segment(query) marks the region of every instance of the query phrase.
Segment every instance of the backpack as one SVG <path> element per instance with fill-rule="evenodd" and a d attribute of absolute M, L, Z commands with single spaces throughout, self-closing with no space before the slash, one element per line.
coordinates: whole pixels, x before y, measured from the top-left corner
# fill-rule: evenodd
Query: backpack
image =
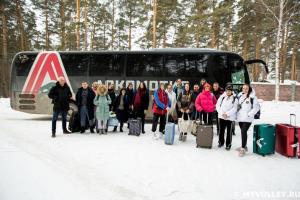
<path fill-rule="evenodd" d="M 261 112 L 259 108 L 259 111 L 254 115 L 254 119 L 260 119 Z M 253 108 L 253 106 L 254 98 L 250 97 L 251 107 L 252 110 Z"/>
<path fill-rule="evenodd" d="M 220 108 L 222 104 L 225 97 L 224 95 L 221 100 L 220 106 Z M 235 95 L 232 102 L 233 105 L 234 103 L 237 98 Z"/>

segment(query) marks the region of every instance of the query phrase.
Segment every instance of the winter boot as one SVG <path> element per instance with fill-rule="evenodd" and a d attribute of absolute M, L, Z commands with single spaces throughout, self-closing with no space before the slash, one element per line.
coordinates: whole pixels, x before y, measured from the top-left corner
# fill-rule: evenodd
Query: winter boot
<path fill-rule="evenodd" d="M 63 134 L 70 134 L 72 132 L 66 129 L 64 131 L 63 129 Z"/>
<path fill-rule="evenodd" d="M 245 155 L 246 151 L 244 148 L 241 148 L 239 152 L 239 156 L 242 157 Z"/>
<path fill-rule="evenodd" d="M 81 135 L 83 133 L 85 133 L 85 127 L 81 127 L 81 132 L 80 130 Z"/>
<path fill-rule="evenodd" d="M 95 133 L 94 130 L 94 128 L 92 126 L 90 129 L 90 133 Z"/>

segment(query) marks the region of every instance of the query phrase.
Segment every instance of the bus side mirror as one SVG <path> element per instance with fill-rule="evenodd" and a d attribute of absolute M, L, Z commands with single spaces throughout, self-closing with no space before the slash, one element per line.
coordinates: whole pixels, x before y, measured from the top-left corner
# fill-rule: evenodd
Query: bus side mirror
<path fill-rule="evenodd" d="M 258 59 L 252 59 L 254 60 L 250 60 L 244 61 L 244 63 L 245 65 L 258 63 L 263 65 L 267 74 L 269 73 L 268 67 L 266 63 L 262 60 Z"/>

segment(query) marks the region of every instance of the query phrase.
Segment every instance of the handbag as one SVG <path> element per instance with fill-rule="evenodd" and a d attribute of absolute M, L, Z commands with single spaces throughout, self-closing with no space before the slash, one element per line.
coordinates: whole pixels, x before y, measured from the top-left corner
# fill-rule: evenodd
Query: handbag
<path fill-rule="evenodd" d="M 115 126 L 113 127 L 118 126 L 119 122 L 117 118 L 115 113 L 113 112 L 111 112 L 109 113 L 108 126 Z"/>
<path fill-rule="evenodd" d="M 183 115 L 181 119 L 180 117 L 178 120 L 178 129 L 180 133 L 191 133 L 192 131 L 192 124 L 193 126 L 192 120 L 190 120 L 189 114 L 188 116 L 188 120 L 184 120 Z"/>

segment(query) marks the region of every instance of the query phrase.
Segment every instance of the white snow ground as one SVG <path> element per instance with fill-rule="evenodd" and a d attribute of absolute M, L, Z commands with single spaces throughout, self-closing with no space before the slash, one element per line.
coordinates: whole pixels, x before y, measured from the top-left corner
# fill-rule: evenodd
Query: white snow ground
<path fill-rule="evenodd" d="M 88 134 L 80 134 L 62 135 L 61 130 L 61 122 L 58 122 L 58 137 L 53 140 L 50 136 L 51 123 L 48 116 L 34 115 L 13 111 L 9 105 L 9 99 L 0 99 L 0 200 L 84 200 L 104 199 L 121 200 L 157 199 L 161 200 L 176 199 L 180 200 L 223 199 L 300 199 L 300 160 L 287 158 L 277 154 L 270 156 L 263 157 L 252 153 L 252 134 L 249 134 L 248 146 L 250 151 L 245 157 L 239 158 L 235 150 L 240 144 L 240 129 L 236 127 L 237 135 L 233 137 L 233 146 L 231 151 L 217 148 L 217 137 L 214 137 L 214 146 L 212 150 L 195 148 L 195 136 L 189 136 L 187 142 L 183 143 L 179 142 L 177 134 L 175 144 L 171 146 L 165 145 L 162 140 L 153 140 L 150 131 L 151 126 L 147 124 L 147 133 L 139 137 L 129 136 L 125 133 L 110 133 L 106 135 Z M 265 122 L 269 123 L 284 122 L 289 122 L 289 113 L 300 113 L 300 102 L 278 102 L 264 102 L 262 109 L 262 119 L 254 123 Z M 288 192 L 296 192 L 297 197 Z"/>

